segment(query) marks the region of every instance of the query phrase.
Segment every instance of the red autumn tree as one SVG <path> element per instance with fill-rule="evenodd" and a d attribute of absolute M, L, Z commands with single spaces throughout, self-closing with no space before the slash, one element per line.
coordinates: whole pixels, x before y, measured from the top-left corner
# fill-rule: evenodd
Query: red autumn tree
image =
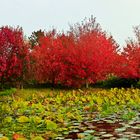
<path fill-rule="evenodd" d="M 46 83 L 48 82 L 53 84 L 54 85 L 58 80 L 60 76 L 60 71 L 62 71 L 61 58 L 61 56 L 63 49 L 62 43 L 60 39 L 58 38 L 55 30 L 52 31 L 47 33 L 46 34 L 45 36 L 40 38 L 39 43 L 39 45 L 34 47 L 33 51 L 32 52 L 32 57 L 34 62 L 35 62 L 33 66 L 35 79 L 40 83 Z"/>
<path fill-rule="evenodd" d="M 105 32 L 102 32 L 101 27 L 96 22 L 94 18 L 92 18 L 88 20 L 90 21 L 86 21 L 81 24 L 77 24 L 72 27 L 71 25 L 71 28 L 70 35 L 73 36 L 73 43 L 68 42 L 70 43 L 69 44 L 67 48 L 65 48 L 65 54 L 68 54 L 63 58 L 64 74 L 64 80 L 62 80 L 62 83 L 72 86 L 80 86 L 84 84 L 88 85 L 89 83 L 93 83 L 99 80 L 101 80 L 105 79 L 108 74 L 113 73 L 114 63 L 115 60 L 117 55 L 118 50 L 118 46 L 117 45 L 111 36 L 107 36 Z"/>
<path fill-rule="evenodd" d="M 11 27 L 5 26 L 7 27 L 1 27 L 0 30 L 0 80 L 1 86 L 8 83 L 8 84 L 12 84 L 15 82 L 19 81 L 21 82 L 24 78 L 25 71 L 27 70 L 27 67 L 26 67 L 29 60 L 28 55 L 28 45 L 24 42 L 22 29 L 21 28 L 17 28 L 15 29 Z"/>
<path fill-rule="evenodd" d="M 34 68 L 34 72 L 35 78 L 38 82 L 43 83 L 49 82 L 53 83 L 60 83 L 66 85 L 75 87 L 79 87 L 86 84 L 88 86 L 89 83 L 93 83 L 97 81 L 97 80 L 101 80 L 105 79 L 108 74 L 112 73 L 112 69 L 114 68 L 114 62 L 116 58 L 117 54 L 117 46 L 115 42 L 111 36 L 107 36 L 105 32 L 102 31 L 98 23 L 96 23 L 94 18 L 92 18 L 87 21 L 87 20 L 81 24 L 77 24 L 73 26 L 71 26 L 70 31 L 66 34 L 58 34 L 54 29 L 52 32 L 48 32 L 45 36 L 40 38 L 39 41 L 38 46 L 32 47 L 34 48 L 31 53 L 32 57 L 35 62 L 33 66 Z"/>
<path fill-rule="evenodd" d="M 126 42 L 126 47 L 124 47 L 124 48 L 118 59 L 115 60 L 118 61 L 118 64 L 115 70 L 116 70 L 116 75 L 119 77 L 126 78 L 139 79 L 140 77 L 140 30 L 139 26 L 135 26 L 137 27 L 134 27 L 134 31 L 136 38 L 136 40 L 132 39 L 130 39 L 127 41 Z"/>
<path fill-rule="evenodd" d="M 122 62 L 122 67 L 123 67 L 120 73 L 121 74 L 117 74 L 121 77 L 128 78 L 136 79 L 140 78 L 140 45 L 136 43 L 132 42 L 128 42 L 130 43 L 127 43 L 127 46 L 122 53 L 122 57 L 124 58 Z"/>

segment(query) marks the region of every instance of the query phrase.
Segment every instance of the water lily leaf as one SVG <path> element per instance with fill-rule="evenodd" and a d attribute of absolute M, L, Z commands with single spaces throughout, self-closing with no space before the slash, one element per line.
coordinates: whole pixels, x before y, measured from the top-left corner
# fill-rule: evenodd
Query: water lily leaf
<path fill-rule="evenodd" d="M 41 123 L 42 119 L 38 116 L 31 116 L 30 118 L 30 122 L 37 124 Z"/>
<path fill-rule="evenodd" d="M 63 133 L 64 135 L 68 135 L 69 133 L 69 131 L 64 131 Z"/>
<path fill-rule="evenodd" d="M 0 137 L 0 140 L 9 140 L 9 138 L 4 136 L 2 137 Z"/>
<path fill-rule="evenodd" d="M 91 133 L 89 134 L 96 132 L 93 130 L 87 130 L 83 132 L 86 133 Z"/>
<path fill-rule="evenodd" d="M 17 120 L 18 122 L 23 123 L 29 122 L 29 118 L 25 116 L 20 116 Z"/>
<path fill-rule="evenodd" d="M 102 135 L 102 137 L 112 137 L 114 135 L 110 134 L 106 134 Z"/>
<path fill-rule="evenodd" d="M 6 117 L 3 121 L 5 123 L 11 123 L 12 121 L 12 117 L 8 116 L 10 117 Z"/>
<path fill-rule="evenodd" d="M 46 140 L 40 136 L 37 136 L 32 139 L 33 140 Z"/>
<path fill-rule="evenodd" d="M 84 133 L 78 133 L 77 136 L 80 140 L 81 139 L 85 138 L 85 137 Z"/>
<path fill-rule="evenodd" d="M 91 135 L 89 135 L 87 136 L 82 140 L 95 140 L 95 137 Z"/>
<path fill-rule="evenodd" d="M 75 129 L 70 132 L 78 133 L 80 131 L 77 129 Z"/>
<path fill-rule="evenodd" d="M 127 130 L 126 129 L 126 127 L 121 127 L 123 128 L 118 128 L 114 130 L 120 132 Z"/>
<path fill-rule="evenodd" d="M 55 140 L 64 140 L 66 138 L 62 137 L 56 137 Z"/>
<path fill-rule="evenodd" d="M 4 137 L 3 136 L 3 134 L 0 134 L 0 138 Z"/>
<path fill-rule="evenodd" d="M 55 130 L 57 128 L 57 124 L 54 122 L 50 120 L 45 120 L 46 126 L 47 124 L 47 129 L 50 130 Z"/>
<path fill-rule="evenodd" d="M 117 102 L 111 101 L 110 100 L 111 105 L 115 105 L 116 103 Z"/>

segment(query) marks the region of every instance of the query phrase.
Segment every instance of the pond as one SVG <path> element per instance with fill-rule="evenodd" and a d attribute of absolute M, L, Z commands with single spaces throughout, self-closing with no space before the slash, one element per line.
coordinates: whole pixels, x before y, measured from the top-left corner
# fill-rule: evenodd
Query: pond
<path fill-rule="evenodd" d="M 100 139 L 112 139 L 110 140 L 121 139 L 140 139 L 140 113 L 137 113 L 136 117 L 130 121 L 128 122 L 125 121 L 120 118 L 120 114 L 118 115 L 114 115 L 104 118 L 99 118 L 101 119 L 95 118 L 91 121 L 85 120 L 84 122 L 80 122 L 78 123 L 74 121 L 72 122 L 73 124 L 73 130 L 70 131 L 67 135 L 56 138 L 57 140 L 62 139 L 72 140 L 83 139 L 87 140 L 90 139 Z"/>

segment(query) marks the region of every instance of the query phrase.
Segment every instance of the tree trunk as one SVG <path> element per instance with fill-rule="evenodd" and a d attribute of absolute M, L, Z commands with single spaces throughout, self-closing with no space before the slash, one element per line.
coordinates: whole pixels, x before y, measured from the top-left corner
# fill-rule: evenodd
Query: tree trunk
<path fill-rule="evenodd" d="M 86 88 L 88 89 L 89 88 L 89 84 L 87 80 L 86 81 Z"/>

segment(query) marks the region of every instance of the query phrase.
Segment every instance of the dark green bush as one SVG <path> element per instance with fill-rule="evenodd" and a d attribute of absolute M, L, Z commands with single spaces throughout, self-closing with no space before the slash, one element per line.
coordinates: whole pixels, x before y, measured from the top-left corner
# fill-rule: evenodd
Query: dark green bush
<path fill-rule="evenodd" d="M 140 81 L 138 81 L 138 79 L 125 78 L 121 78 L 113 76 L 111 76 L 106 80 L 97 82 L 95 85 L 96 87 L 109 88 L 115 88 L 115 87 L 119 88 L 124 87 L 124 88 L 135 87 L 140 87 Z"/>

